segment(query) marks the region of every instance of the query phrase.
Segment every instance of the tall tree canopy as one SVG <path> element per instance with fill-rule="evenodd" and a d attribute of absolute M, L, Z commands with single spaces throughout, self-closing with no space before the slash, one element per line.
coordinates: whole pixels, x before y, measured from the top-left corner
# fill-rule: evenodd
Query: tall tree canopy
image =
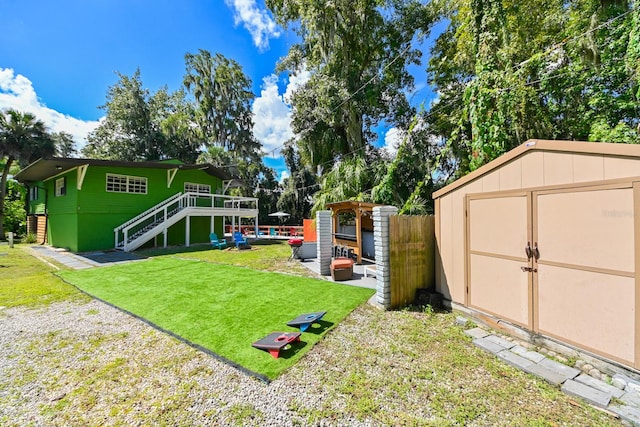
<path fill-rule="evenodd" d="M 55 150 L 54 140 L 48 132 L 43 122 L 39 120 L 32 113 L 22 113 L 16 110 L 10 109 L 4 112 L 0 112 L 0 158 L 6 158 L 0 179 L 0 240 L 4 239 L 4 228 L 5 202 L 7 187 L 7 179 L 9 171 L 15 161 L 19 162 L 20 166 L 24 167 L 38 158 L 54 154 Z"/>
<path fill-rule="evenodd" d="M 184 86 L 194 95 L 197 107 L 197 120 L 207 145 L 218 145 L 230 151 L 234 152 L 240 157 L 252 156 L 260 150 L 260 144 L 253 135 L 253 119 L 251 104 L 255 97 L 251 90 L 251 82 L 237 62 L 218 53 L 213 56 L 208 51 L 201 49 L 197 54 L 186 53 L 185 58 L 187 72 L 184 78 Z"/>
<path fill-rule="evenodd" d="M 282 151 L 290 176 L 284 180 L 283 186 L 283 190 L 277 202 L 277 209 L 289 213 L 288 220 L 293 223 L 300 224 L 304 218 L 309 218 L 311 214 L 312 200 L 312 196 L 317 190 L 316 176 L 312 170 L 303 163 L 297 150 L 292 145 L 287 145 Z"/>
<path fill-rule="evenodd" d="M 295 73 L 305 69 L 311 72 L 311 79 L 293 94 L 293 126 L 299 151 L 304 161 L 313 166 L 325 165 L 327 170 L 339 156 L 349 153 L 365 154 L 366 149 L 375 139 L 374 127 L 384 121 L 405 128 L 414 113 L 406 97 L 406 90 L 412 88 L 413 80 L 405 65 L 419 63 L 420 51 L 411 46 L 417 27 L 428 28 L 418 2 L 406 1 L 360 0 L 356 1 L 338 0 L 330 2 L 318 0 L 267 0 L 267 4 L 282 25 L 293 27 L 300 36 L 301 42 L 293 46 L 278 68 Z"/>
<path fill-rule="evenodd" d="M 51 134 L 55 144 L 55 155 L 61 157 L 72 157 L 76 155 L 77 151 L 75 147 L 75 143 L 72 135 L 66 132 L 59 132 Z"/>
<path fill-rule="evenodd" d="M 196 133 L 189 124 L 193 121 L 193 109 L 186 101 L 184 92 L 180 91 L 170 94 L 165 86 L 155 93 L 143 88 L 140 72 L 138 69 L 131 77 L 118 73 L 119 81 L 108 89 L 106 103 L 101 108 L 106 111 L 105 120 L 88 137 L 88 143 L 82 151 L 83 155 L 93 158 L 128 160 L 156 160 L 168 158 L 177 158 L 190 164 L 197 158 L 200 141 Z"/>
<path fill-rule="evenodd" d="M 530 138 L 591 140 L 640 143 L 638 128 L 640 117 L 637 68 L 638 60 L 638 6 L 623 0 L 533 0 L 526 3 L 500 0 L 451 0 L 430 4 L 432 13 L 448 21 L 448 27 L 435 41 L 428 70 L 431 83 L 439 93 L 439 100 L 424 116 L 433 133 L 447 142 L 440 159 L 441 169 L 461 175 L 482 165 Z"/>

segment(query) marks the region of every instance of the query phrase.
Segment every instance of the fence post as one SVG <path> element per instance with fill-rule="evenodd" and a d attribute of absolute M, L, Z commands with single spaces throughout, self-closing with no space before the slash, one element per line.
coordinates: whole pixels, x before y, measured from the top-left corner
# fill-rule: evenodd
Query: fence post
<path fill-rule="evenodd" d="M 327 276 L 331 274 L 330 270 L 332 246 L 332 222 L 331 211 L 325 211 L 317 211 L 316 216 L 317 255 L 320 266 L 320 274 Z"/>
<path fill-rule="evenodd" d="M 375 248 L 376 270 L 377 283 L 376 290 L 376 302 L 386 309 L 391 308 L 390 263 L 389 238 L 389 216 L 393 215 L 397 215 L 398 209 L 392 206 L 378 206 L 373 208 L 374 242 Z"/>

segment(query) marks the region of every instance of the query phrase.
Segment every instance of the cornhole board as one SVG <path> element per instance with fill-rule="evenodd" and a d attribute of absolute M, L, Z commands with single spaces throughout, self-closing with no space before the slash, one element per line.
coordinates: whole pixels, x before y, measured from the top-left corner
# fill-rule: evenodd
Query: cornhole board
<path fill-rule="evenodd" d="M 303 332 L 307 330 L 315 321 L 319 321 L 326 313 L 326 311 L 321 311 L 323 312 L 318 312 L 302 314 L 296 318 L 286 323 L 288 326 L 299 327 L 300 331 Z"/>
<path fill-rule="evenodd" d="M 272 333 L 261 339 L 253 343 L 252 346 L 256 348 L 268 351 L 274 358 L 278 358 L 281 350 L 290 343 L 300 341 L 301 332 L 272 332 Z"/>

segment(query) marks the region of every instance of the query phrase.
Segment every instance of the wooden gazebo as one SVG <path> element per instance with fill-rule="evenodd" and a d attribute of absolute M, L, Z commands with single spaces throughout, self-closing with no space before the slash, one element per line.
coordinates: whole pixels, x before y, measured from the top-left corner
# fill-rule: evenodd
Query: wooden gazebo
<path fill-rule="evenodd" d="M 361 264 L 363 255 L 363 232 L 368 232 L 373 233 L 373 208 L 382 205 L 373 203 L 354 201 L 340 201 L 342 202 L 327 203 L 326 207 L 332 211 L 333 225 L 333 245 L 341 245 L 352 249 L 357 258 L 357 263 Z M 345 225 L 340 223 L 339 218 L 342 213 L 353 213 L 355 224 Z"/>

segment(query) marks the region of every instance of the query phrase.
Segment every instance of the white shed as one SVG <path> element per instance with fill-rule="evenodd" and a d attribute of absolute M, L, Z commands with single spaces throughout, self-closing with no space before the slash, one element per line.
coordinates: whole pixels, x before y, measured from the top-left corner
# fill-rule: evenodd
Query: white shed
<path fill-rule="evenodd" d="M 463 308 L 497 322 L 505 322 L 530 333 L 540 335 L 627 367 L 640 369 L 640 145 L 563 141 L 530 140 L 488 164 L 434 193 L 437 243 L 436 287 L 454 307 Z"/>

